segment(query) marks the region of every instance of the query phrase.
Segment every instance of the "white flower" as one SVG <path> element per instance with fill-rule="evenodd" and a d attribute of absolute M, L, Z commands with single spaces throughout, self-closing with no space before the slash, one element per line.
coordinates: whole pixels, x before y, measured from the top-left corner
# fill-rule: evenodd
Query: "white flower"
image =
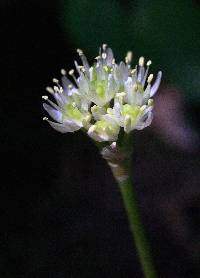
<path fill-rule="evenodd" d="M 148 75 L 151 61 L 147 62 L 145 68 L 143 56 L 139 60 L 139 65 L 134 69 L 131 68 L 132 53 L 128 52 L 124 62 L 116 63 L 111 49 L 104 44 L 100 49 L 98 58 L 96 56 L 96 61 L 91 68 L 86 58 L 81 49 L 77 50 L 81 59 L 83 65 L 79 66 L 75 60 L 75 66 L 79 77 L 75 77 L 74 70 L 69 71 L 72 81 L 67 78 L 65 70 L 61 70 L 62 76 L 62 87 L 57 79 L 53 79 L 55 86 L 52 88 L 48 87 L 47 90 L 54 98 L 56 103 L 52 102 L 46 95 L 42 97 L 50 104 L 44 103 L 44 108 L 55 122 L 53 122 L 44 117 L 54 129 L 63 133 L 68 132 L 73 132 L 82 128 L 87 131 L 89 136 L 95 140 L 100 142 L 105 141 L 116 141 L 121 127 L 127 134 L 135 129 L 140 130 L 150 125 L 153 117 L 153 102 L 152 98 L 158 89 L 161 79 L 162 73 L 158 72 L 155 82 L 152 86 L 153 74 Z"/>
<path fill-rule="evenodd" d="M 64 75 L 63 82 L 63 87 L 60 86 L 58 80 L 54 79 L 53 81 L 58 84 L 53 88 L 47 87 L 47 91 L 52 94 L 56 102 L 56 103 L 53 102 L 46 96 L 41 97 L 50 104 L 44 103 L 43 105 L 44 109 L 48 112 L 52 119 L 57 122 L 52 122 L 45 117 L 44 120 L 47 120 L 52 127 L 56 130 L 62 133 L 71 132 L 78 130 L 84 126 L 87 126 L 91 119 L 91 113 L 88 112 L 88 108 L 89 106 L 88 101 L 81 97 L 77 89 L 73 85 L 69 83 L 67 87 L 66 86 L 68 79 Z"/>

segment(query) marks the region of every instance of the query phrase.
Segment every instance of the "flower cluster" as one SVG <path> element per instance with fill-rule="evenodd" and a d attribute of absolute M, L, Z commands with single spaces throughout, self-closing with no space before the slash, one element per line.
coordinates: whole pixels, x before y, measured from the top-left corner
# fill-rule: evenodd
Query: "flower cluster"
<path fill-rule="evenodd" d="M 86 57 L 80 48 L 77 50 L 83 65 L 79 65 L 75 60 L 75 66 L 78 76 L 77 78 L 73 69 L 69 71 L 70 80 L 66 75 L 66 71 L 61 69 L 62 79 L 61 85 L 57 79 L 52 79 L 55 84 L 53 88 L 47 86 L 47 91 L 55 98 L 55 104 L 46 96 L 41 97 L 48 102 L 43 104 L 44 108 L 55 122 L 52 121 L 45 117 L 44 120 L 47 120 L 52 127 L 61 133 L 72 132 L 82 129 L 86 130 L 90 137 L 99 142 L 106 141 L 116 141 L 121 127 L 127 134 L 135 129 L 140 130 L 150 125 L 153 117 L 152 111 L 153 109 L 153 97 L 157 90 L 160 84 L 162 73 L 158 72 L 155 82 L 151 85 L 153 78 L 153 74 L 148 75 L 151 61 L 147 62 L 145 67 L 144 57 L 140 57 L 139 64 L 133 70 L 131 67 L 132 53 L 128 52 L 124 62 L 116 63 L 111 49 L 104 44 L 100 49 L 99 54 L 94 65 L 90 67 Z"/>

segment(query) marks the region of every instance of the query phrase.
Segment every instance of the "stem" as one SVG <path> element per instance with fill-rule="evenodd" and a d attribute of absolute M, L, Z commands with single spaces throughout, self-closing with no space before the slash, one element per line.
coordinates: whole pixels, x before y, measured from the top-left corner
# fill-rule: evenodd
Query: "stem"
<path fill-rule="evenodd" d="M 132 185 L 130 177 L 129 176 L 126 180 L 122 181 L 118 181 L 119 186 L 128 218 L 130 226 L 131 231 L 133 236 L 138 253 L 141 265 L 144 273 L 144 277 L 149 278 L 155 278 L 157 277 L 152 261 L 150 250 L 140 218 L 140 215 L 137 202 L 136 194 Z"/>
<path fill-rule="evenodd" d="M 153 264 L 149 246 L 146 237 L 141 220 L 135 191 L 131 181 L 130 174 L 130 170 L 132 147 L 132 143 L 131 136 L 125 134 L 122 137 L 119 145 L 113 143 L 109 146 L 102 148 L 101 153 L 102 157 L 107 160 L 108 164 L 112 171 L 113 175 L 118 183 L 121 193 L 124 204 L 127 214 L 131 231 L 139 257 L 145 278 L 156 278 L 157 276 Z"/>

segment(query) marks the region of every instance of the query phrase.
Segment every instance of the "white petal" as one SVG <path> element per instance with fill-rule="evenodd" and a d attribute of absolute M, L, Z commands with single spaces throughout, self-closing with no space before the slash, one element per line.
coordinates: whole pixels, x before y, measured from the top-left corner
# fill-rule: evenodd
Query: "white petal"
<path fill-rule="evenodd" d="M 109 66 L 113 65 L 112 64 L 113 58 L 114 58 L 112 49 L 111 48 L 107 48 L 106 51 L 106 56 L 107 54 L 106 59 L 106 64 Z"/>
<path fill-rule="evenodd" d="M 119 68 L 120 70 L 120 77 L 123 83 L 124 82 L 128 79 L 128 69 L 127 64 L 126 66 L 124 62 L 120 62 Z"/>
<path fill-rule="evenodd" d="M 148 84 L 144 92 L 143 99 L 143 103 L 141 104 L 146 104 L 146 103 L 150 97 L 151 86 L 152 85 Z"/>
<path fill-rule="evenodd" d="M 44 108 L 52 118 L 56 121 L 61 123 L 62 121 L 62 113 L 59 111 L 53 108 L 49 105 L 45 103 L 43 103 L 43 106 Z"/>
<path fill-rule="evenodd" d="M 61 107 L 66 103 L 66 99 L 64 100 L 61 96 L 61 94 L 59 94 L 56 92 L 55 91 L 54 95 L 53 95 L 58 105 Z"/>
<path fill-rule="evenodd" d="M 146 112 L 144 116 L 142 116 L 142 117 L 137 124 L 135 128 L 135 129 L 139 130 L 143 129 L 151 124 L 151 123 L 153 119 L 153 114 L 150 110 L 146 115 Z"/>
<path fill-rule="evenodd" d="M 71 124 L 72 125 L 65 123 L 61 123 L 63 124 L 53 122 L 48 120 L 48 123 L 57 131 L 62 133 L 73 132 L 78 130 L 79 128 L 80 130 L 80 127 L 74 124 L 73 125 Z"/>
<path fill-rule="evenodd" d="M 81 72 L 78 64 L 77 61 L 74 61 L 75 66 L 77 71 L 79 74 L 80 76 L 81 74 Z"/>
<path fill-rule="evenodd" d="M 88 135 L 93 139 L 98 142 L 103 142 L 104 141 L 97 133 L 96 131 L 95 133 L 95 126 L 94 125 L 90 127 L 88 131 Z"/>
<path fill-rule="evenodd" d="M 82 62 L 85 70 L 87 74 L 88 77 L 89 75 L 89 69 L 90 67 L 88 62 L 86 56 L 82 53 L 80 56 Z"/>
<path fill-rule="evenodd" d="M 142 85 L 144 86 L 146 81 L 149 70 L 149 66 L 148 66 L 145 72 L 144 76 L 141 81 Z"/>
<path fill-rule="evenodd" d="M 137 80 L 140 82 L 141 82 L 144 77 L 145 71 L 144 67 L 143 66 L 139 66 L 139 68 Z"/>
<path fill-rule="evenodd" d="M 68 92 L 69 88 L 68 89 L 69 85 L 73 87 L 74 87 L 74 85 L 66 76 L 62 76 L 61 81 L 62 79 L 62 84 L 64 88 L 64 91 L 67 92 Z"/>
<path fill-rule="evenodd" d="M 157 75 L 156 79 L 151 89 L 150 96 L 151 97 L 156 93 L 159 87 L 161 81 L 162 73 L 160 70 Z"/>

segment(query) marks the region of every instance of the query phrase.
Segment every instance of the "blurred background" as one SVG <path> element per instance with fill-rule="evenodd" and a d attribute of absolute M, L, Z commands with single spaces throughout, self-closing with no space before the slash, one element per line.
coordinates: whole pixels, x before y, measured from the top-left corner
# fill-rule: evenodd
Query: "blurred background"
<path fill-rule="evenodd" d="M 153 61 L 152 72 L 163 70 L 163 79 L 161 87 L 155 99 L 155 118 L 151 127 L 144 130 L 135 132 L 132 170 L 143 219 L 152 247 L 154 260 L 160 278 L 181 278 L 200 277 L 200 169 L 199 150 L 200 86 L 200 2 L 196 0 L 180 0 L 172 1 L 150 0 L 131 1 L 125 0 L 70 0 L 28 1 L 7 0 L 0 3 L 1 23 L 1 78 L 1 155 L 2 161 L 0 191 L 1 228 L 0 235 L 0 276 L 5 278 L 24 277 L 74 278 L 95 277 L 143 277 L 129 230 L 119 191 L 109 169 L 90 139 L 81 133 L 63 135 L 51 129 L 42 119 L 45 114 L 42 108 L 41 96 L 45 94 L 45 87 L 51 84 L 53 76 L 59 78 L 61 68 L 69 70 L 74 66 L 73 61 L 77 59 L 76 48 L 82 48 L 91 63 L 97 55 L 99 46 L 106 42 L 113 50 L 118 61 L 123 59 L 127 50 L 132 50 L 135 64 L 141 55 Z"/>

